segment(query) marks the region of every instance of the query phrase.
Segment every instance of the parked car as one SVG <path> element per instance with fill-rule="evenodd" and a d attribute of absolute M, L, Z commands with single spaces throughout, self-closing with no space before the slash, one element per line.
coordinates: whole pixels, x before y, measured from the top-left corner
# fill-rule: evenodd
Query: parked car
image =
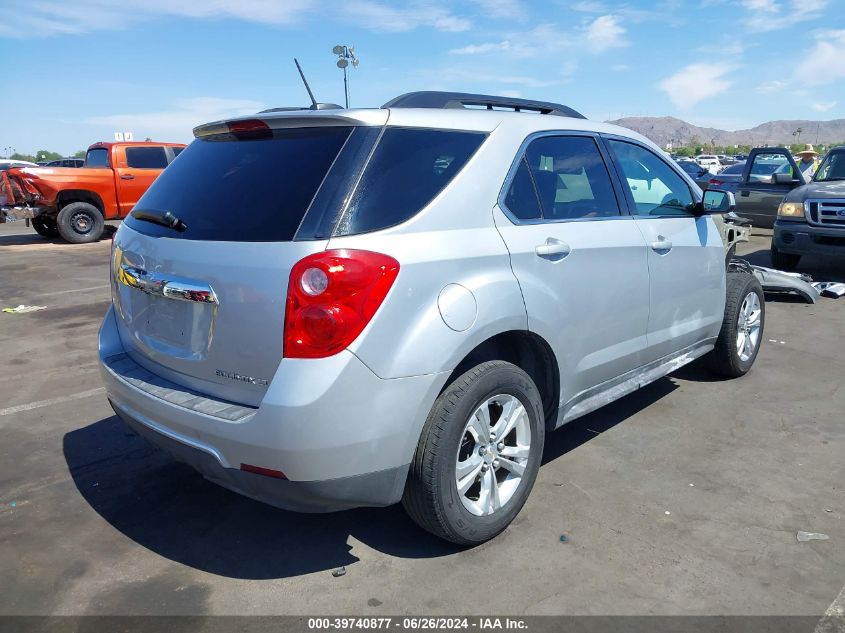
<path fill-rule="evenodd" d="M 736 263 L 726 270 L 724 245 L 712 216 L 733 209 L 731 193 L 701 190 L 656 145 L 631 130 L 588 120 L 564 105 L 480 95 L 428 92 L 404 94 L 378 109 L 277 111 L 198 126 L 193 142 L 147 191 L 114 236 L 112 260 L 113 302 L 99 332 L 99 356 L 108 399 L 119 416 L 138 433 L 226 488 L 284 508 L 311 512 L 403 503 L 411 517 L 428 531 L 456 543 L 477 544 L 500 533 L 520 511 L 538 475 L 545 434 L 704 355 L 720 375 L 739 376 L 750 370 L 763 339 L 764 301 L 757 279 Z"/>
<path fill-rule="evenodd" d="M 135 143 L 97 143 L 88 147 L 84 168 L 40 168 L 13 169 L 6 172 L 6 178 L 0 181 L 0 221 L 30 219 L 36 232 L 45 237 L 61 237 L 68 242 L 79 243 L 91 242 L 102 238 L 105 220 L 122 219 L 127 215 L 148 187 L 186 145 L 173 143 L 139 142 Z"/>
<path fill-rule="evenodd" d="M 85 160 L 82 158 L 78 158 L 72 157 L 70 158 L 64 158 L 47 162 L 44 166 L 51 167 L 59 167 L 80 168 L 84 166 Z"/>
<path fill-rule="evenodd" d="M 831 255 L 845 255 L 845 147 L 838 147 L 831 150 L 824 158 L 811 182 L 787 192 L 779 206 L 775 223 L 771 251 L 773 265 L 778 268 L 791 269 L 797 266 L 802 256 L 808 254 Z"/>
<path fill-rule="evenodd" d="M 737 161 L 741 161 L 743 162 L 747 160 L 749 155 L 740 153 L 741 154 L 735 154 L 734 157 Z"/>
<path fill-rule="evenodd" d="M 724 189 L 735 192 L 737 208 L 736 213 L 740 216 L 751 220 L 754 226 L 768 228 L 773 227 L 779 206 L 786 194 L 806 182 L 789 150 L 785 148 L 756 148 L 751 151 L 739 181 L 735 183 L 724 180 L 720 186 Z M 720 173 L 715 179 L 722 181 Z"/>
<path fill-rule="evenodd" d="M 38 167 L 37 163 L 26 161 L 11 159 L 0 159 L 0 171 L 5 171 L 9 169 L 23 167 Z"/>
<path fill-rule="evenodd" d="M 708 172 L 708 176 L 705 185 L 701 188 L 715 188 L 730 191 L 734 191 L 736 186 L 742 178 L 742 174 L 745 168 L 745 162 L 739 162 L 728 166 L 721 170 L 718 174 L 712 175 Z"/>
<path fill-rule="evenodd" d="M 710 173 L 717 173 L 721 167 L 721 164 L 717 156 L 713 155 L 707 155 L 703 154 L 696 157 L 695 161 L 701 166 L 707 168 Z"/>
<path fill-rule="evenodd" d="M 711 172 L 705 167 L 700 166 L 698 163 L 692 160 L 680 160 L 676 162 L 680 168 L 696 182 L 702 190 L 707 189 L 709 180 L 712 176 Z"/>

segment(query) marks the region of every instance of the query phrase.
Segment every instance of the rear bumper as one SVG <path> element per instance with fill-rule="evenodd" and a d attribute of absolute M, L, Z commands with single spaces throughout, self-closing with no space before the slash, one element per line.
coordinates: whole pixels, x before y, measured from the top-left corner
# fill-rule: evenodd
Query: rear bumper
<path fill-rule="evenodd" d="M 224 487 L 275 506 L 298 511 L 330 511 L 361 506 L 385 506 L 400 500 L 409 466 L 427 414 L 449 373 L 388 380 L 380 379 L 349 351 L 321 360 L 283 359 L 258 409 L 245 407 L 203 396 L 165 380 L 133 362 L 122 347 L 112 307 L 107 314 L 100 332 L 100 367 L 109 400 L 118 415 L 142 436 Z M 242 463 L 283 472 L 288 479 L 279 479 L 240 470 Z"/>
<path fill-rule="evenodd" d="M 20 220 L 32 219 L 48 210 L 49 207 L 10 206 L 9 206 L 0 207 L 0 223 L 9 222 Z"/>
<path fill-rule="evenodd" d="M 322 481 L 289 481 L 224 467 L 213 452 L 199 448 L 162 431 L 161 427 L 143 419 L 110 401 L 113 409 L 125 423 L 148 442 L 170 454 L 174 458 L 191 466 L 209 480 L 237 493 L 280 508 L 300 512 L 329 512 L 364 506 L 385 506 L 396 502 L 401 498 L 409 465 L 366 474 Z"/>
<path fill-rule="evenodd" d="M 806 223 L 777 220 L 774 226 L 773 243 L 777 249 L 785 253 L 796 254 L 814 254 L 845 255 L 845 230 L 841 229 L 815 226 Z"/>

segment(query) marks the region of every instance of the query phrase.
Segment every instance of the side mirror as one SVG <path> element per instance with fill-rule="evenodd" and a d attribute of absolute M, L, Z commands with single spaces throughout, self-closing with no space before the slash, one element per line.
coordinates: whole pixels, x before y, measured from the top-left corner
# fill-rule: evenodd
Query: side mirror
<path fill-rule="evenodd" d="M 776 173 L 772 175 L 772 184 L 781 185 L 788 184 L 792 184 L 793 180 L 793 176 L 788 173 Z"/>
<path fill-rule="evenodd" d="M 735 210 L 736 206 L 735 198 L 733 193 L 716 189 L 709 189 L 704 192 L 702 202 L 699 204 L 700 214 L 722 214 L 729 213 Z"/>

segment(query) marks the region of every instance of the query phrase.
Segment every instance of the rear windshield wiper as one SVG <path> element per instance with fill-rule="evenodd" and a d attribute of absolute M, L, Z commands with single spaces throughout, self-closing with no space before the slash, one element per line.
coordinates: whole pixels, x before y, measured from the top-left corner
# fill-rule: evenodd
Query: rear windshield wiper
<path fill-rule="evenodd" d="M 168 211 L 161 212 L 139 209 L 134 209 L 130 215 L 134 218 L 142 221 L 146 221 L 170 228 L 179 232 L 184 232 L 187 228 L 186 224 L 172 213 Z"/>

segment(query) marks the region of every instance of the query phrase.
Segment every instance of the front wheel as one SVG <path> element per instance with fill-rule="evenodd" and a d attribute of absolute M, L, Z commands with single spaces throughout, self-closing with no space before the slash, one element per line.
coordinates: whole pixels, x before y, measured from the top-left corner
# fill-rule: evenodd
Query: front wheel
<path fill-rule="evenodd" d="M 721 330 L 714 348 L 708 355 L 709 366 L 714 373 L 727 377 L 740 377 L 750 370 L 757 356 L 762 340 L 765 321 L 765 297 L 761 286 L 755 275 L 744 272 L 728 272 L 727 277 L 727 291 L 725 311 Z"/>
<path fill-rule="evenodd" d="M 407 512 L 416 523 L 433 534 L 457 544 L 472 545 L 486 541 L 503 531 L 521 510 L 534 484 L 542 457 L 545 430 L 541 397 L 532 379 L 517 366 L 503 361 L 481 363 L 455 380 L 438 397 L 426 421 L 411 467 L 402 501 Z"/>

